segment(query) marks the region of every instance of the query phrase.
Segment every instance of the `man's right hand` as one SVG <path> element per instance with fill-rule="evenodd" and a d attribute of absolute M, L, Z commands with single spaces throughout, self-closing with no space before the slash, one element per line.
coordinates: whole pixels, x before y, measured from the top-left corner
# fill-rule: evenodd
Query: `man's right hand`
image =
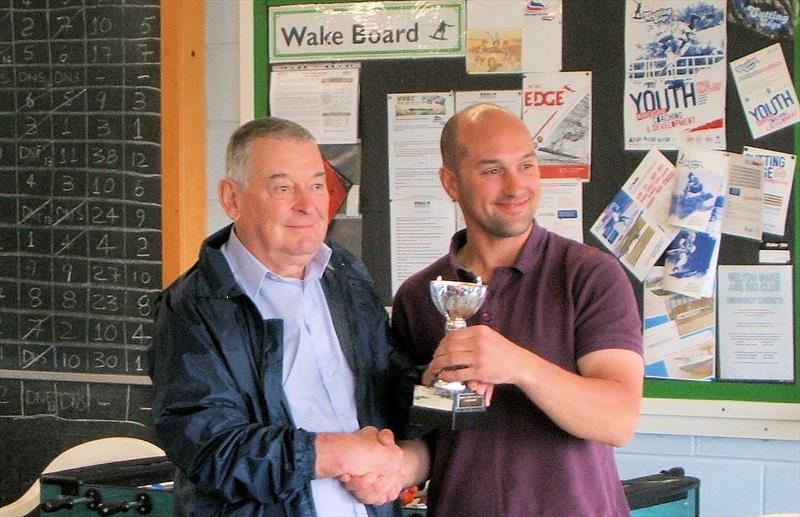
<path fill-rule="evenodd" d="M 317 454 L 316 473 L 316 478 L 351 476 L 361 476 L 370 473 L 390 479 L 400 477 L 403 460 L 403 452 L 394 441 L 394 436 L 390 430 L 379 430 L 375 427 L 367 426 L 354 433 L 318 433 L 316 439 L 316 450 Z"/>

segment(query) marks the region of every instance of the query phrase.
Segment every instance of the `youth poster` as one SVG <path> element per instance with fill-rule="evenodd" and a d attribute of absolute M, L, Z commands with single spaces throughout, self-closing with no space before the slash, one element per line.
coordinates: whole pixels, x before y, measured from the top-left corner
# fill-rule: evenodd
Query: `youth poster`
<path fill-rule="evenodd" d="M 792 125 L 800 121 L 800 108 L 780 43 L 775 44 L 729 63 L 752 136 L 756 139 L 773 132 Z"/>
<path fill-rule="evenodd" d="M 682 0 L 627 0 L 625 26 L 625 62 L 624 121 L 626 150 L 647 150 L 653 147 L 664 150 L 675 150 L 687 143 L 715 149 L 725 149 L 726 35 L 726 0 L 705 0 L 701 2 Z"/>

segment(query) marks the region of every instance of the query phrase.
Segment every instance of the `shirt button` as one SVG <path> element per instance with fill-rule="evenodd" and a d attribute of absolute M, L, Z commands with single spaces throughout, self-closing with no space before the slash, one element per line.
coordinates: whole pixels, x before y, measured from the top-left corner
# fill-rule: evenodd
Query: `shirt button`
<path fill-rule="evenodd" d="M 488 312 L 483 312 L 485 313 L 482 313 L 481 317 L 483 321 L 488 321 L 490 318 L 490 316 Z"/>

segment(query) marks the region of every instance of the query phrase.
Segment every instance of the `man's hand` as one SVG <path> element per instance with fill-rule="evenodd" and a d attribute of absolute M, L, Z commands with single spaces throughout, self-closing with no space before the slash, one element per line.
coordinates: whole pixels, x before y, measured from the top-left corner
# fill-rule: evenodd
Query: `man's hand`
<path fill-rule="evenodd" d="M 354 433 L 318 433 L 316 439 L 317 460 L 316 469 L 316 478 L 351 476 L 361 476 L 370 473 L 389 477 L 398 476 L 403 459 L 403 451 L 394 442 L 393 433 L 389 430 L 379 430 L 374 427 L 368 426 Z"/>
<path fill-rule="evenodd" d="M 387 468 L 380 471 L 372 471 L 362 475 L 346 474 L 339 477 L 345 488 L 364 504 L 381 505 L 396 499 L 403 488 L 402 471 L 400 467 L 402 460 L 394 465 L 386 465 Z M 386 447 L 396 447 L 392 430 L 384 429 L 377 432 L 376 438 L 380 444 Z M 371 434 L 375 428 L 367 427 L 358 432 L 366 432 Z"/>
<path fill-rule="evenodd" d="M 432 384 L 437 378 L 448 382 L 457 381 L 466 382 L 470 389 L 487 396 L 487 403 L 491 396 L 493 385 L 516 382 L 515 372 L 524 363 L 521 359 L 527 352 L 489 327 L 482 325 L 475 325 L 450 332 L 440 342 L 422 378 L 424 384 Z"/>
<path fill-rule="evenodd" d="M 404 452 L 402 465 L 398 475 L 393 477 L 372 472 L 362 476 L 341 476 L 340 479 L 346 489 L 352 492 L 355 497 L 365 504 L 380 505 L 396 500 L 404 488 L 422 483 L 427 479 L 428 475 L 430 458 L 428 449 L 424 441 L 418 439 L 399 443 Z M 379 440 L 386 445 L 393 443 L 393 436 L 390 430 L 381 430 L 378 435 Z"/>
<path fill-rule="evenodd" d="M 599 441 L 617 447 L 626 445 L 635 432 L 641 403 L 643 364 L 641 355 L 631 350 L 610 348 L 587 353 L 578 359 L 578 372 L 571 372 L 517 345 L 487 326 L 475 325 L 450 332 L 441 340 L 427 369 L 423 374 L 423 382 L 432 382 L 437 378 L 447 382 L 457 381 L 466 382 L 472 381 L 488 385 L 511 384 L 516 386 L 557 425 L 569 433 L 580 438 Z"/>

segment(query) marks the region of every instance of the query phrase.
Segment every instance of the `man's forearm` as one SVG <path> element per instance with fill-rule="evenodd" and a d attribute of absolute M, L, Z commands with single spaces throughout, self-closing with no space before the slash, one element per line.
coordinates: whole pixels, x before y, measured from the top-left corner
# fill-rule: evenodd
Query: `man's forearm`
<path fill-rule="evenodd" d="M 404 487 L 408 487 L 421 484 L 428 479 L 430 464 L 430 455 L 427 443 L 422 439 L 416 439 L 398 443 L 403 452 L 403 459 L 402 478 Z"/>

